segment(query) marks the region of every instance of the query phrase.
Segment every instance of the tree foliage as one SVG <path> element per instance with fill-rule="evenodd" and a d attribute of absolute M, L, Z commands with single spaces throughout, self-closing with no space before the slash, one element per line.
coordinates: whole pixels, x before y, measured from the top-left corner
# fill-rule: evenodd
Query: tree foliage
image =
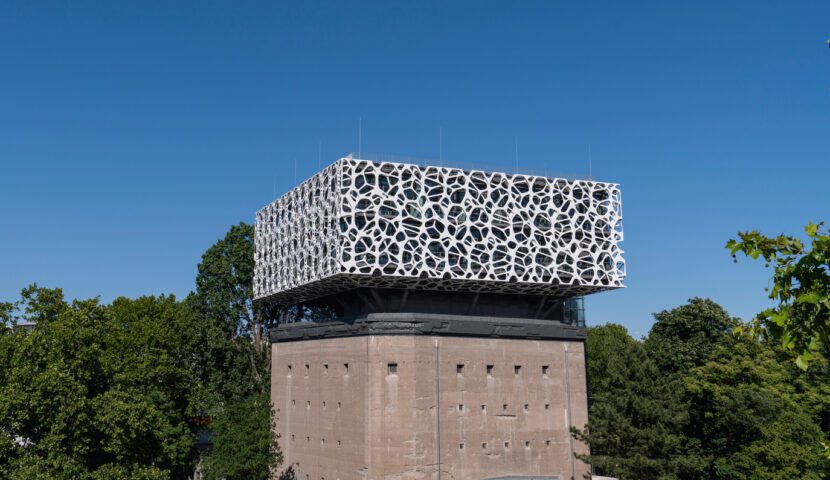
<path fill-rule="evenodd" d="M 621 325 L 609 325 L 588 329 L 587 368 L 589 379 L 590 423 L 575 436 L 588 441 L 592 454 L 586 458 L 598 473 L 629 479 L 821 479 L 830 477 L 830 464 L 822 453 L 821 443 L 829 438 L 830 371 L 823 355 L 816 354 L 812 370 L 806 375 L 787 360 L 783 351 L 772 344 L 750 337 L 732 335 L 732 330 L 742 325 L 715 302 L 703 299 L 692 299 L 685 305 L 655 314 L 655 323 L 645 340 L 632 339 Z"/>
<path fill-rule="evenodd" d="M 662 376 L 655 362 L 650 358 L 644 345 L 630 337 L 623 326 L 611 324 L 590 329 L 587 343 L 588 359 L 589 396 L 591 400 L 591 421 L 589 430 L 575 433 L 577 438 L 590 444 L 595 454 L 584 458 L 600 472 L 614 472 L 630 478 L 662 478 L 663 473 L 684 470 L 684 439 L 679 430 L 687 423 L 688 415 L 681 402 L 678 383 Z"/>
<path fill-rule="evenodd" d="M 763 258 L 768 266 L 772 266 L 774 270 L 771 288 L 767 289 L 769 298 L 776 302 L 777 306 L 760 312 L 750 331 L 777 340 L 785 350 L 795 353 L 798 367 L 806 369 L 815 352 L 830 341 L 830 233 L 822 228 L 823 224 L 810 223 L 804 228 L 811 245 L 807 248 L 800 239 L 785 235 L 767 237 L 756 231 L 739 233 L 739 241 L 732 239 L 726 244 L 735 259 L 739 252 L 753 259 Z"/>
<path fill-rule="evenodd" d="M 195 344 L 194 326 L 186 309 L 172 297 L 143 297 L 135 300 L 119 299 L 109 306 L 103 306 L 96 300 L 65 302 L 61 291 L 32 286 L 24 290 L 21 301 L 6 307 L 5 316 L 14 321 L 35 321 L 32 331 L 6 326 L 0 330 L 0 423 L 0 478 L 112 479 L 119 478 L 188 478 L 197 455 L 194 449 L 195 429 L 191 408 L 191 386 L 198 380 L 192 357 Z"/>
<path fill-rule="evenodd" d="M 269 344 L 265 335 L 276 317 L 275 307 L 253 303 L 252 293 L 254 265 L 254 228 L 250 225 L 242 223 L 230 228 L 226 236 L 207 250 L 198 266 L 197 291 L 187 299 L 200 324 L 204 348 L 200 362 L 204 367 L 204 414 L 211 419 L 212 448 L 205 457 L 204 474 L 207 479 L 252 480 L 269 478 L 269 471 L 282 461 L 277 436 L 272 426 L 272 411 L 269 398 Z"/>
<path fill-rule="evenodd" d="M 282 462 L 282 455 L 273 436 L 273 415 L 268 394 L 258 394 L 244 398 L 228 406 L 225 412 L 214 421 L 211 428 L 215 440 L 213 448 L 205 463 L 206 479 L 265 479 L 270 478 L 271 471 Z M 265 424 L 270 428 L 262 428 Z"/>
<path fill-rule="evenodd" d="M 102 305 L 97 299 L 66 301 L 61 290 L 32 286 L 23 290 L 20 301 L 0 304 L 0 478 L 17 480 L 38 478 L 94 480 L 139 479 L 188 479 L 202 460 L 206 479 L 266 479 L 282 459 L 271 422 L 266 334 L 269 319 L 267 307 L 254 305 L 251 296 L 253 264 L 253 228 L 240 223 L 206 252 L 199 266 L 196 291 L 181 303 L 171 296 L 116 299 L 111 305 Z M 213 450 L 199 451 L 197 437 L 212 431 Z"/>

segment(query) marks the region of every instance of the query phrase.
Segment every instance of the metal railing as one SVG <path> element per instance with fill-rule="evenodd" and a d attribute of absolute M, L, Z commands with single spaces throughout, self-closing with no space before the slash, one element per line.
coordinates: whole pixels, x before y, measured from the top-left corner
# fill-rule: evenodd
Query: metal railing
<path fill-rule="evenodd" d="M 487 173 L 500 173 L 510 175 L 536 176 L 550 179 L 559 178 L 570 180 L 582 180 L 595 181 L 594 177 L 586 174 L 572 173 L 565 173 L 547 169 L 531 168 L 491 164 L 476 162 L 461 162 L 439 159 L 399 155 L 362 152 L 351 152 L 343 158 L 371 161 L 377 163 L 391 163 L 410 164 L 425 167 L 439 167 L 457 169 L 468 171 L 481 171 Z"/>

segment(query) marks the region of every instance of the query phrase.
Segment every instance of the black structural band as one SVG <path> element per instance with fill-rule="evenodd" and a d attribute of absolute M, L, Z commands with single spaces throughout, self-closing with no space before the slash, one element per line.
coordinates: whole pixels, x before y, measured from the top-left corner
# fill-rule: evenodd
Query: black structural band
<path fill-rule="evenodd" d="M 372 335 L 436 335 L 526 339 L 584 341 L 586 337 L 586 329 L 554 321 L 542 320 L 427 314 L 399 313 L 374 313 L 362 318 L 347 322 L 339 321 L 322 323 L 306 322 L 284 324 L 270 331 L 270 342 L 284 342 L 317 339 Z"/>

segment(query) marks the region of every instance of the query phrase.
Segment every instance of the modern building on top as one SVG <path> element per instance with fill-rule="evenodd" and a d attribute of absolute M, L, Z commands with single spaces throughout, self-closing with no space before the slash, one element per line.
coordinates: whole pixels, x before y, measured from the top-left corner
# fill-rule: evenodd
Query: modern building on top
<path fill-rule="evenodd" d="M 349 155 L 323 170 L 257 212 L 255 300 L 285 305 L 283 322 L 270 332 L 272 347 L 272 398 L 285 461 L 282 469 L 302 480 L 405 479 L 582 479 L 590 469 L 574 456 L 588 450 L 568 433 L 587 422 L 582 296 L 624 286 L 625 266 L 619 242 L 623 240 L 620 191 L 617 184 L 373 160 Z"/>

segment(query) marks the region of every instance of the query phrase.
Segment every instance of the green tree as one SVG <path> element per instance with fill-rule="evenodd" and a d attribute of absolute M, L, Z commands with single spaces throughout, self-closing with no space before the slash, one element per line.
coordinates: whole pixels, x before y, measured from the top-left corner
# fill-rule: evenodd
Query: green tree
<path fill-rule="evenodd" d="M 704 364 L 718 348 L 718 346 L 734 328 L 740 324 L 739 320 L 731 317 L 721 306 L 709 299 L 691 298 L 688 303 L 670 310 L 664 310 L 654 315 L 655 322 L 650 330 L 645 343 L 652 357 L 657 363 L 663 374 L 684 374 L 691 368 Z"/>
<path fill-rule="evenodd" d="M 687 455 L 682 429 L 687 422 L 688 414 L 683 402 L 681 385 L 676 379 L 662 375 L 657 366 L 649 357 L 644 345 L 630 337 L 624 327 L 612 324 L 589 329 L 587 343 L 587 365 L 590 403 L 589 422 L 585 429 L 575 432 L 576 438 L 591 445 L 591 455 L 582 458 L 593 466 L 598 473 L 616 476 L 621 479 L 661 479 L 684 478 L 683 473 L 695 467 L 695 459 Z"/>
<path fill-rule="evenodd" d="M 771 288 L 767 289 L 769 298 L 776 302 L 777 306 L 760 312 L 750 331 L 777 340 L 786 351 L 794 352 L 799 368 L 806 369 L 815 352 L 830 341 L 830 234 L 821 228 L 823 223 L 815 224 L 809 223 L 804 229 L 810 241 L 810 247 L 806 247 L 800 239 L 790 236 L 767 237 L 756 231 L 739 233 L 740 241 L 732 239 L 726 244 L 735 259 L 738 251 L 753 259 L 763 258 L 768 266 L 772 266 L 774 270 Z"/>
<path fill-rule="evenodd" d="M 586 458 L 598 472 L 626 479 L 781 479 L 794 478 L 821 479 L 830 477 L 830 466 L 822 451 L 821 442 L 827 442 L 830 431 L 830 368 L 823 354 L 816 353 L 808 373 L 801 372 L 775 344 L 753 337 L 730 334 L 743 326 L 717 304 L 706 299 L 691 299 L 688 304 L 655 315 L 655 323 L 645 340 L 639 341 L 630 337 L 622 326 L 609 325 L 589 329 L 586 345 L 590 418 L 588 428 L 575 434 L 591 445 L 591 455 Z"/>
<path fill-rule="evenodd" d="M 219 417 L 212 423 L 211 428 L 214 438 L 220 440 L 214 444 L 211 454 L 206 458 L 205 469 L 209 478 L 226 479 L 263 479 L 270 478 L 271 473 L 282 461 L 282 455 L 273 436 L 273 425 L 270 400 L 267 394 L 250 395 L 229 406 L 224 414 Z M 270 429 L 263 429 L 262 424 L 269 424 Z"/>
<path fill-rule="evenodd" d="M 195 331 L 189 311 L 171 297 L 144 297 L 136 300 L 118 299 L 110 306 L 103 306 L 96 300 L 66 302 L 60 290 L 33 287 L 24 290 L 21 301 L 4 307 L 4 319 L 13 325 L 19 320 L 36 322 L 31 331 L 4 325 L 0 332 L 0 471 L 2 478 L 108 479 L 125 478 L 165 479 L 187 478 L 192 471 L 197 456 L 193 448 L 195 425 L 191 422 L 190 407 L 191 387 L 198 381 L 193 368 Z"/>
<path fill-rule="evenodd" d="M 830 465 L 822 456 L 820 443 L 825 437 L 808 404 L 803 401 L 805 393 L 793 388 L 792 379 L 797 373 L 780 360 L 773 349 L 749 338 L 729 336 L 727 341 L 721 344 L 713 360 L 702 366 L 692 369 L 684 380 L 690 404 L 689 435 L 699 440 L 701 454 L 707 466 L 699 478 L 716 479 L 826 479 Z"/>
<path fill-rule="evenodd" d="M 269 327 L 273 325 L 279 311 L 273 305 L 253 303 L 254 246 L 254 228 L 242 222 L 230 229 L 226 236 L 208 249 L 202 257 L 196 280 L 197 291 L 188 298 L 188 303 L 196 314 L 200 324 L 203 352 L 200 363 L 203 367 L 203 384 L 202 413 L 213 421 L 210 426 L 212 447 L 205 457 L 204 471 L 206 479 L 269 479 L 269 471 L 281 462 L 281 455 L 272 423 L 272 411 L 269 399 L 270 369 L 269 359 L 270 343 L 266 336 Z"/>

